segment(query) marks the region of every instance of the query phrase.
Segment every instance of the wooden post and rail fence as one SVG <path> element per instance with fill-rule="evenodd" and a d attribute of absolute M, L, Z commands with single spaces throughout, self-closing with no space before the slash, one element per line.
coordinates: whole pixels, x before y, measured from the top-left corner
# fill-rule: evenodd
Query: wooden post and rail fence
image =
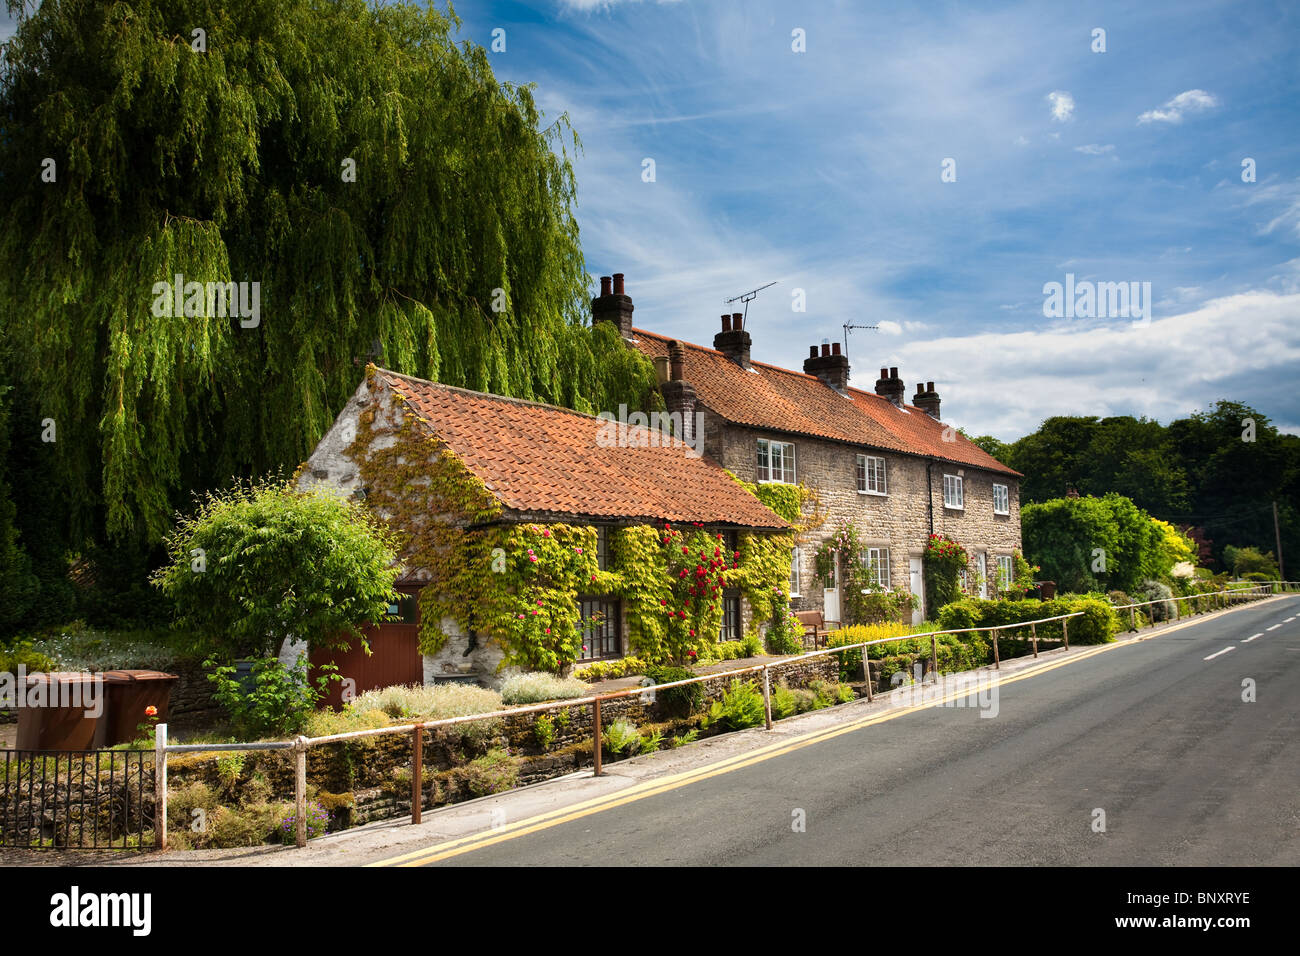
<path fill-rule="evenodd" d="M 807 652 L 777 661 L 712 673 L 682 680 L 560 701 L 553 701 L 478 714 L 335 734 L 312 738 L 300 736 L 293 740 L 224 744 L 169 744 L 166 723 L 156 726 L 155 749 L 156 846 L 166 849 L 167 757 L 172 754 L 220 752 L 224 751 L 289 750 L 294 754 L 296 846 L 303 847 L 307 841 L 307 751 L 314 747 L 368 737 L 408 733 L 412 739 L 411 774 L 411 823 L 421 823 L 423 796 L 423 748 L 425 731 L 469 723 L 568 707 L 591 706 L 593 714 L 593 776 L 601 776 L 603 743 L 602 704 L 614 700 L 724 678 L 761 673 L 765 729 L 773 730 L 771 671 L 813 658 L 857 650 L 862 651 L 862 666 L 868 702 L 873 698 L 868 647 L 881 644 L 895 644 L 929 638 L 931 654 L 927 674 L 938 682 L 938 637 L 972 633 L 990 634 L 994 669 L 1000 669 L 999 632 L 1029 628 L 1033 657 L 1039 656 L 1038 641 L 1055 639 L 1038 637 L 1037 625 L 1061 621 L 1063 647 L 1069 648 L 1068 621 L 1085 613 L 1081 612 L 1009 624 L 945 630 L 879 639 Z M 1229 600 L 1264 597 L 1263 588 L 1271 594 L 1279 593 L 1276 586 L 1300 582 L 1267 582 L 1258 586 L 1167 600 L 1219 597 Z M 1121 606 L 1115 610 L 1130 609 L 1165 602 L 1161 600 Z"/>

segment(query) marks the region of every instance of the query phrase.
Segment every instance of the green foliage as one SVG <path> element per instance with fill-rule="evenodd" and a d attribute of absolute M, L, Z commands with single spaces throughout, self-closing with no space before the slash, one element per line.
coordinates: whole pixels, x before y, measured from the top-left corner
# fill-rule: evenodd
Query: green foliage
<path fill-rule="evenodd" d="M 1155 621 L 1164 621 L 1171 620 L 1176 616 L 1175 603 L 1172 599 L 1173 593 L 1169 586 L 1154 580 L 1142 581 L 1136 595 L 1138 600 L 1134 603 L 1157 602 L 1141 609 L 1149 618 Z"/>
<path fill-rule="evenodd" d="M 27 6 L 7 47 L 0 91 L 0 173 L 7 193 L 0 225 L 0 339 L 25 343 L 23 360 L 10 362 L 17 388 L 38 395 L 61 430 L 45 472 L 78 522 L 158 540 L 188 490 L 217 486 L 233 473 L 260 474 L 301 461 L 356 386 L 353 358 L 372 352 L 389 367 L 460 386 L 591 410 L 640 403 L 655 391 L 651 364 L 608 330 L 584 328 L 587 283 L 573 210 L 576 194 L 571 158 L 579 143 L 564 116 L 543 120 L 530 88 L 497 81 L 481 46 L 457 42 L 455 14 L 421 6 L 299 0 L 213 5 L 195 0 L 92 1 Z M 236 319 L 154 316 L 151 288 L 177 274 L 197 282 L 260 282 L 260 323 L 245 329 Z M 57 185 L 31 173 L 34 156 L 57 160 Z M 191 29 L 200 22 L 208 32 L 208 52 L 191 50 Z M 499 289 L 506 309 L 491 309 Z"/>
<path fill-rule="evenodd" d="M 645 673 L 649 665 L 638 657 L 629 656 L 607 661 L 597 661 L 574 668 L 572 677 L 591 683 Z"/>
<path fill-rule="evenodd" d="M 588 683 L 574 678 L 564 678 L 545 672 L 532 672 L 509 675 L 502 683 L 500 694 L 502 702 L 507 705 L 523 705 L 548 701 L 585 697 L 591 692 Z"/>
<path fill-rule="evenodd" d="M 58 669 L 57 661 L 35 649 L 30 641 L 20 641 L 7 648 L 0 648 L 0 673 L 17 674 L 19 667 L 24 668 L 26 673 L 50 672 Z"/>
<path fill-rule="evenodd" d="M 1063 594 L 1049 601 L 1030 599 L 1015 601 L 992 601 L 967 598 L 940 608 L 938 622 L 940 630 L 956 630 L 970 628 L 984 628 L 1032 621 L 1082 611 L 1084 616 L 1070 619 L 1069 636 L 1071 644 L 1097 644 L 1112 640 L 1120 625 L 1119 617 L 1109 601 L 1097 596 Z M 1036 625 L 1039 639 L 1060 639 L 1063 633 L 1061 621 Z M 1002 631 L 999 641 L 1009 636 L 1019 639 L 1028 638 L 1028 627 L 1021 631 Z"/>
<path fill-rule="evenodd" d="M 723 694 L 721 699 L 713 702 L 701 723 L 701 728 L 708 729 L 716 726 L 725 731 L 744 729 L 765 723 L 765 712 L 762 693 L 752 682 L 742 682 L 737 678 L 732 680 L 730 687 Z"/>
<path fill-rule="evenodd" d="M 923 576 L 927 607 L 938 608 L 958 599 L 960 595 L 959 572 L 967 567 L 968 559 L 965 549 L 953 539 L 945 535 L 930 534 L 923 557 Z"/>
<path fill-rule="evenodd" d="M 1226 400 L 1164 426 L 1152 420 L 1128 418 L 1060 417 L 1046 420 L 1037 432 L 1013 443 L 1009 456 L 998 458 L 1025 474 L 1020 490 L 1022 503 L 1043 503 L 1063 495 L 1072 487 L 1085 496 L 1102 496 L 1112 492 L 1130 498 L 1137 507 L 1168 521 L 1193 520 L 1203 559 L 1223 558 L 1224 542 L 1253 546 L 1262 551 L 1274 546 L 1272 502 L 1277 501 L 1284 553 L 1300 553 L 1300 436 L 1284 434 L 1263 413 L 1247 405 Z"/>
<path fill-rule="evenodd" d="M 504 748 L 493 748 L 457 771 L 471 794 L 476 797 L 485 796 L 510 790 L 515 786 L 518 778 L 518 764 Z"/>
<path fill-rule="evenodd" d="M 641 737 L 634 723 L 626 718 L 619 718 L 608 725 L 603 729 L 602 740 L 603 748 L 612 758 L 621 755 L 632 755 L 638 752 L 641 746 Z"/>
<path fill-rule="evenodd" d="M 274 654 L 285 639 L 300 639 L 312 646 L 332 646 L 346 636 L 363 641 L 359 625 L 378 623 L 387 612 L 398 570 L 389 530 L 356 503 L 328 493 L 300 493 L 284 484 L 261 482 L 202 497 L 194 514 L 182 516 L 168 540 L 169 563 L 155 575 L 154 583 L 176 603 L 179 625 L 222 653 L 235 657 Z"/>
<path fill-rule="evenodd" d="M 698 729 L 693 728 L 682 735 L 675 736 L 671 739 L 670 746 L 674 748 L 693 742 L 698 739 L 699 733 Z"/>
<path fill-rule="evenodd" d="M 697 712 L 701 709 L 703 700 L 703 685 L 700 681 L 691 684 L 655 691 L 655 701 L 664 713 L 684 717 Z M 697 675 L 691 669 L 669 665 L 652 665 L 646 672 L 646 677 L 656 685 L 688 680 Z"/>
<path fill-rule="evenodd" d="M 302 654 L 294 668 L 287 668 L 275 657 L 253 660 L 248 676 L 242 680 L 237 677 L 237 667 L 233 665 L 220 665 L 210 660 L 204 664 L 212 669 L 208 677 L 214 688 L 214 697 L 232 718 L 236 732 L 247 741 L 297 733 L 324 695 L 329 679 L 339 679 L 333 668 L 322 668 L 329 671 L 317 679 L 315 688 L 307 678 L 306 656 Z"/>
<path fill-rule="evenodd" d="M 1235 576 L 1255 580 L 1278 580 L 1280 576 L 1277 562 L 1272 551 L 1265 553 L 1253 546 L 1237 547 L 1229 545 L 1223 549 L 1223 560 L 1225 565 Z M 1253 573 L 1265 575 L 1261 578 L 1247 578 Z"/>
<path fill-rule="evenodd" d="M 553 717 L 543 714 L 536 719 L 533 727 L 534 737 L 539 747 L 546 751 L 555 739 L 555 723 Z"/>
<path fill-rule="evenodd" d="M 1056 581 L 1063 590 L 1081 592 L 1111 589 L 1134 590 L 1142 580 L 1167 574 L 1172 567 L 1174 556 L 1168 547 L 1164 530 L 1129 499 L 1109 493 L 1103 498 L 1064 498 L 1022 507 L 1022 530 L 1026 551 L 1041 565 L 1044 578 Z M 1099 559 L 1104 555 L 1104 571 Z"/>

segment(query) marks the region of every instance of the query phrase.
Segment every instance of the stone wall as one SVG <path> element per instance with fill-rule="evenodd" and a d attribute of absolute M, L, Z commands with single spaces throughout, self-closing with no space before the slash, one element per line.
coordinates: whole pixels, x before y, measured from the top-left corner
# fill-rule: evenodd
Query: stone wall
<path fill-rule="evenodd" d="M 965 546 L 970 557 L 970 580 L 974 584 L 979 554 L 987 554 L 988 582 L 993 582 L 997 555 L 1009 555 L 1021 547 L 1018 481 L 1014 477 L 895 452 L 875 452 L 886 461 L 886 495 L 857 491 L 857 455 L 867 450 L 832 441 L 765 431 L 728 423 L 704 408 L 705 452 L 745 481 L 757 481 L 757 440 L 762 437 L 795 444 L 796 480 L 816 492 L 827 517 L 821 528 L 808 532 L 801 547 L 800 595 L 791 599 L 795 610 L 823 609 L 822 585 L 814 580 L 814 551 L 842 520 L 853 520 L 864 546 L 890 549 L 890 587 L 910 589 L 909 559 L 921 557 L 933 525 L 934 533 L 947 534 Z M 943 506 L 943 474 L 962 476 L 965 508 L 959 510 Z M 1009 515 L 994 515 L 992 489 L 994 482 L 1008 485 Z"/>

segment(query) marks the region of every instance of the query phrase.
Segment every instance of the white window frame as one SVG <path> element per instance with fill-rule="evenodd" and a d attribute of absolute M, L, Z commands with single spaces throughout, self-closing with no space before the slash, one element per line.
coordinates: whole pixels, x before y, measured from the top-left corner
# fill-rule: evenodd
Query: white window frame
<path fill-rule="evenodd" d="M 789 596 L 794 597 L 801 597 L 801 591 L 800 566 L 802 557 L 800 548 L 796 547 L 792 549 L 791 558 L 791 564 L 789 585 L 790 589 Z"/>
<path fill-rule="evenodd" d="M 869 494 L 883 496 L 888 495 L 887 482 L 887 471 L 886 460 L 882 457 L 859 454 L 857 458 L 857 489 L 859 494 Z"/>
<path fill-rule="evenodd" d="M 996 566 L 1003 577 L 1005 587 L 1009 589 L 1014 580 L 1014 562 L 1012 556 L 1008 555 L 999 555 L 995 557 Z"/>
<path fill-rule="evenodd" d="M 758 438 L 758 454 L 767 461 L 765 466 L 761 461 L 757 464 L 758 483 L 770 483 L 777 482 L 793 484 L 797 482 L 795 448 L 793 443 Z M 778 449 L 781 461 L 779 469 L 774 469 L 772 455 L 773 449 Z M 779 477 L 772 476 L 779 471 Z"/>
<path fill-rule="evenodd" d="M 1004 484 L 993 483 L 993 508 L 994 514 L 1001 515 L 1009 515 L 1009 486 Z"/>
<path fill-rule="evenodd" d="M 881 587 L 887 590 L 891 587 L 891 577 L 890 552 L 888 547 L 866 547 L 859 555 L 860 563 L 867 567 L 876 564 L 876 583 Z"/>
<path fill-rule="evenodd" d="M 981 552 L 978 556 L 979 592 L 980 599 L 987 599 L 988 595 L 987 562 L 987 552 Z"/>
<path fill-rule="evenodd" d="M 958 475 L 943 474 L 943 493 L 944 507 L 954 510 L 964 510 L 964 501 L 963 478 Z"/>

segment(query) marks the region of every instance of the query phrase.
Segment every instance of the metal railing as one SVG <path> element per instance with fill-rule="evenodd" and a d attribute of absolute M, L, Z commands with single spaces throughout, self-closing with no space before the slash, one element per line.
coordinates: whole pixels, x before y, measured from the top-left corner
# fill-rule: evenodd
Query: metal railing
<path fill-rule="evenodd" d="M 12 848 L 101 849 L 147 849 L 146 838 L 156 828 L 156 787 L 154 783 L 154 754 L 147 750 L 52 751 L 44 750 L 2 750 L 4 768 L 0 796 L 0 846 Z"/>
<path fill-rule="evenodd" d="M 1000 669 L 999 633 L 1028 628 L 1033 657 L 1038 658 L 1040 641 L 1055 641 L 1059 638 L 1038 635 L 1037 625 L 1062 622 L 1061 642 L 1069 649 L 1068 620 L 1084 615 L 1083 610 L 1024 622 L 933 631 L 882 638 L 810 651 L 775 661 L 696 676 L 692 678 L 569 699 L 541 703 L 470 715 L 312 737 L 300 736 L 291 741 L 214 744 L 169 744 L 167 724 L 157 724 L 155 742 L 155 772 L 158 846 L 166 849 L 167 761 L 168 754 L 235 751 L 291 750 L 295 758 L 295 842 L 298 847 L 306 846 L 306 752 L 313 747 L 371 737 L 408 733 L 412 739 L 411 774 L 411 824 L 421 823 L 423 796 L 423 753 L 425 732 L 476 722 L 559 709 L 590 706 L 593 712 L 593 776 L 602 776 L 602 705 L 617 700 L 710 681 L 761 673 L 765 730 L 773 730 L 771 671 L 815 658 L 861 650 L 867 701 L 874 701 L 868 647 L 884 644 L 900 644 L 930 638 L 930 667 L 925 673 L 938 682 L 938 637 L 974 633 L 990 634 L 995 669 Z M 1242 594 L 1251 588 L 1219 593 Z"/>

